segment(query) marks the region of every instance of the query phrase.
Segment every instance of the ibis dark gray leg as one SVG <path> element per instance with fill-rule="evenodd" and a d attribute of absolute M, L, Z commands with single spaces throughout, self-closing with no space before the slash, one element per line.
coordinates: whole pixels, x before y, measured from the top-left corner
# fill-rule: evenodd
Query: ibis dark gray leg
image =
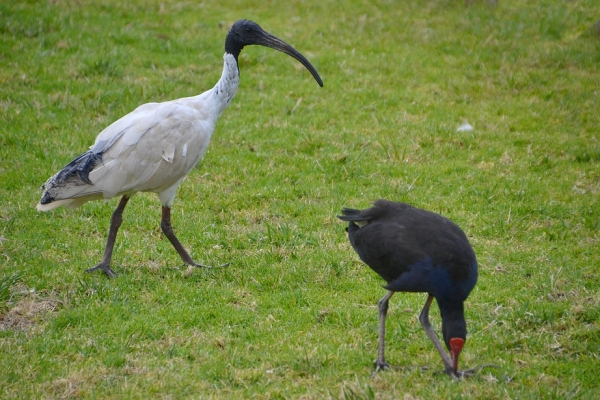
<path fill-rule="evenodd" d="M 129 200 L 129 196 L 122 196 L 121 200 L 112 215 L 107 241 L 102 261 L 94 267 L 85 271 L 88 272 L 92 272 L 100 269 L 103 272 L 110 278 L 114 278 L 116 274 L 110 267 L 113 250 L 118 230 L 122 222 L 122 214 Z"/>
<path fill-rule="evenodd" d="M 454 377 L 453 369 L 453 365 L 452 360 L 450 356 L 444 349 L 436 334 L 431 325 L 428 316 L 429 310 L 431 305 L 434 297 L 430 294 L 425 304 L 419 317 L 419 320 L 425 331 L 428 336 L 431 340 L 441 356 L 442 357 L 446 372 Z"/>
<path fill-rule="evenodd" d="M 162 206 L 162 212 L 161 229 L 183 260 L 186 263 L 196 267 L 201 267 L 210 268 L 210 267 L 195 263 L 194 261 L 178 239 L 175 234 L 173 228 L 171 224 L 171 216 L 170 218 L 171 211 L 170 207 Z"/>
<path fill-rule="evenodd" d="M 390 291 L 378 302 L 378 309 L 379 323 L 378 330 L 379 334 L 378 341 L 378 356 L 374 363 L 376 368 L 376 371 L 388 369 L 389 365 L 385 360 L 385 326 L 388 308 L 389 304 L 389 300 L 395 292 Z"/>

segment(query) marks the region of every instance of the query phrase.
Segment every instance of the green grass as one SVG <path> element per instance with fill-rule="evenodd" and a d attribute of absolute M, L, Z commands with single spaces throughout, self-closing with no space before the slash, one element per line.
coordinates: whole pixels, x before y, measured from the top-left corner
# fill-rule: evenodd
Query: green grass
<path fill-rule="evenodd" d="M 600 37 L 589 29 L 599 19 L 596 1 L 500 1 L 493 7 L 486 1 L 254 2 L 95 1 L 6 1 L 0 6 L 0 398 L 381 398 L 597 398 L 600 338 L 600 144 Z M 223 269 L 186 268 L 159 229 L 160 204 L 154 195 L 135 195 L 125 212 L 113 260 L 118 279 L 82 272 L 100 261 L 114 201 L 89 203 L 76 211 L 36 212 L 40 184 L 87 148 L 104 127 L 142 103 L 195 95 L 213 86 L 221 74 L 223 41 L 229 25 L 238 18 L 251 18 L 304 53 L 321 73 L 326 87 L 320 89 L 306 70 L 289 57 L 265 48 L 247 47 L 240 57 L 241 85 L 232 106 L 223 114 L 205 158 L 181 186 L 173 210 L 173 225 L 183 243 L 200 263 L 232 265 Z M 480 261 L 480 278 L 467 303 L 468 341 L 461 360 L 464 367 L 494 364 L 459 384 L 438 373 L 442 362 L 416 321 L 426 295 L 402 294 L 392 297 L 387 339 L 388 361 L 400 369 L 373 375 L 377 335 L 376 301 L 384 294 L 380 279 L 357 259 L 336 216 L 342 207 L 366 208 L 377 197 L 403 201 L 441 213 L 457 222 L 468 233 Z M 455 131 L 465 118 L 476 128 L 468 133 Z M 431 321 L 440 327 L 436 309 Z"/>

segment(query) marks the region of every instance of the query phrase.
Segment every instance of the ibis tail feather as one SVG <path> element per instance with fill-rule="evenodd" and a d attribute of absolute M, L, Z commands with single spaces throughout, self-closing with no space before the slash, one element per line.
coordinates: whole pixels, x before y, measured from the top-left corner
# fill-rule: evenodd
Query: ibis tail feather
<path fill-rule="evenodd" d="M 69 208 L 75 208 L 90 200 L 102 198 L 102 195 L 93 189 L 93 185 L 89 178 L 90 172 L 102 162 L 102 154 L 89 151 L 77 157 L 56 174 L 47 180 L 47 181 L 42 187 L 43 192 L 42 197 L 37 207 L 38 211 L 47 211 L 61 206 L 65 206 Z"/>

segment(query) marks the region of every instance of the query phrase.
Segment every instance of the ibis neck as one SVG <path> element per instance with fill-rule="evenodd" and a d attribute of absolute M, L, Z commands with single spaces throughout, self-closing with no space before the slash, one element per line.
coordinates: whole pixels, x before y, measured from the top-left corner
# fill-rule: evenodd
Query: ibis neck
<path fill-rule="evenodd" d="M 238 65 L 235 56 L 226 52 L 223 57 L 224 61 L 222 76 L 212 90 L 211 95 L 217 100 L 218 114 L 220 115 L 229 105 L 236 93 L 239 83 L 240 78 Z"/>

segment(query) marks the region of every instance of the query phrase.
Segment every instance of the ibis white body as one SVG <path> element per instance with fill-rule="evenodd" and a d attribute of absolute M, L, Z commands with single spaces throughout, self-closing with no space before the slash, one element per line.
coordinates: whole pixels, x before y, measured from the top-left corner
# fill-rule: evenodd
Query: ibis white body
<path fill-rule="evenodd" d="M 60 172 L 49 179 L 44 186 L 55 201 L 45 204 L 38 204 L 37 209 L 41 211 L 47 211 L 60 206 L 75 208 L 88 201 L 102 199 L 106 200 L 127 194 L 132 195 L 137 192 L 152 192 L 157 193 L 162 204 L 168 207 L 172 206 L 178 186 L 202 158 L 208 146 L 218 118 L 228 106 L 235 95 L 239 82 L 239 74 L 237 64 L 233 56 L 226 53 L 224 57 L 224 66 L 222 75 L 215 87 L 199 95 L 160 103 L 149 103 L 142 105 L 109 126 L 98 135 L 94 144 L 88 153 L 101 155 L 101 160 L 89 173 L 89 184 L 82 179 L 72 180 L 67 184 L 54 184 Z"/>

